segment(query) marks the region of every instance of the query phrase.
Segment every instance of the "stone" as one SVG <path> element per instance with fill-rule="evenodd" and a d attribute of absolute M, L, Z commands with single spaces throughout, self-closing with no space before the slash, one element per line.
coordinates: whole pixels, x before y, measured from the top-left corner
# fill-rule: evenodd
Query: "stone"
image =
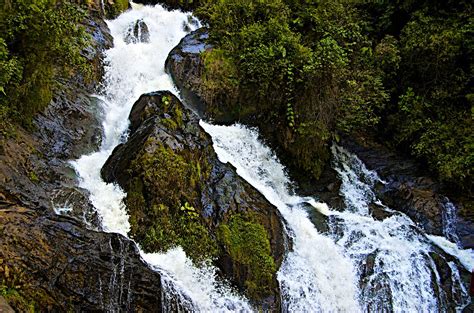
<path fill-rule="evenodd" d="M 136 311 L 162 310 L 162 287 L 160 274 L 152 270 L 141 260 L 138 250 L 133 242 L 119 234 L 96 232 L 85 229 L 81 223 L 68 217 L 55 215 L 45 216 L 32 209 L 16 205 L 0 205 L 0 220 L 2 220 L 0 242 L 0 280 L 11 290 L 5 295 L 7 303 L 20 312 L 28 311 L 31 305 L 39 312 L 48 311 Z M 180 307 L 180 300 L 176 297 L 174 305 Z"/>
<path fill-rule="evenodd" d="M 276 272 L 283 259 L 288 239 L 284 231 L 283 219 L 278 210 L 272 205 L 254 188 L 240 177 L 231 165 L 221 163 L 213 149 L 211 137 L 199 126 L 199 118 L 172 94 L 166 91 L 143 94 L 134 105 L 130 114 L 130 132 L 128 141 L 116 147 L 100 172 L 105 181 L 118 183 L 128 193 L 126 202 L 132 224 L 131 236 L 150 252 L 180 244 L 190 257 L 199 262 L 203 253 L 216 257 L 215 265 L 220 269 L 223 276 L 232 282 L 252 300 L 255 305 L 265 310 L 280 310 L 280 300 Z M 271 258 L 275 267 L 266 268 L 272 273 L 259 273 L 265 269 L 255 266 L 252 253 Z M 255 232 L 257 242 L 248 243 L 245 238 L 251 230 Z M 166 232 L 162 237 L 159 232 Z M 188 229 L 194 230 L 189 234 Z"/>
<path fill-rule="evenodd" d="M 142 20 L 144 19 L 140 19 L 130 26 L 125 36 L 124 41 L 128 44 L 145 43 L 149 43 L 150 39 L 150 35 L 149 30 L 147 24 Z"/>

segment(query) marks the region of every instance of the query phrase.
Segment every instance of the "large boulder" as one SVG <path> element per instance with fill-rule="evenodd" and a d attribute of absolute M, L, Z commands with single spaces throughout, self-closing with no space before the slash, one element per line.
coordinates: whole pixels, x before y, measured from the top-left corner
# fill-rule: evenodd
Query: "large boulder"
<path fill-rule="evenodd" d="M 191 106 L 196 111 L 200 117 L 211 117 L 207 105 L 209 101 L 206 95 L 207 90 L 204 85 L 203 80 L 204 63 L 201 54 L 213 47 L 205 42 L 208 37 L 208 32 L 206 28 L 200 28 L 184 37 L 176 47 L 170 52 L 165 64 L 166 70 L 171 76 L 174 82 L 180 91 L 181 95 L 187 104 Z M 220 123 L 223 118 L 218 118 Z"/>
<path fill-rule="evenodd" d="M 280 299 L 276 274 L 284 256 L 286 239 L 280 213 L 256 189 L 239 177 L 232 166 L 219 161 L 213 149 L 211 137 L 199 126 L 199 118 L 170 92 L 156 92 L 142 95 L 134 105 L 130 114 L 130 133 L 128 141 L 116 148 L 102 169 L 102 176 L 106 182 L 116 182 L 127 192 L 126 203 L 131 223 L 131 236 L 140 243 L 145 251 L 162 251 L 179 244 L 197 264 L 211 258 L 226 278 L 230 280 L 253 301 L 256 306 L 266 310 L 280 310 Z"/>
<path fill-rule="evenodd" d="M 81 223 L 68 217 L 55 215 L 45 216 L 34 210 L 14 204 L 0 198 L 0 219 L 2 223 L 0 230 L 0 289 L 6 301 L 18 312 L 36 311 L 40 312 L 119 311 L 136 312 L 154 310 L 161 312 L 163 291 L 160 274 L 148 267 L 142 260 L 134 243 L 121 235 L 89 231 Z M 166 302 L 171 307 L 180 307 L 180 302 L 177 297 L 172 303 Z"/>

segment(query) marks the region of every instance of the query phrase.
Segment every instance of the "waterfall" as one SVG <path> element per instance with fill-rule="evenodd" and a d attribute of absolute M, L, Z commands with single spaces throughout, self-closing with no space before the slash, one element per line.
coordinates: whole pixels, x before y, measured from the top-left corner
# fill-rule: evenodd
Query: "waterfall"
<path fill-rule="evenodd" d="M 238 174 L 254 186 L 273 204 L 278 207 L 286 221 L 293 241 L 293 251 L 289 252 L 278 274 L 284 305 L 291 312 L 347 312 L 370 311 L 419 312 L 432 312 L 448 310 L 446 296 L 438 290 L 438 296 L 434 286 L 441 279 L 432 256 L 434 240 L 441 241 L 436 236 L 425 236 L 407 216 L 384 206 L 376 197 L 373 188 L 376 183 L 383 183 L 374 171 L 369 171 L 357 157 L 338 146 L 333 147 L 333 166 L 342 179 L 341 194 L 345 201 L 345 208 L 343 212 L 334 211 L 313 199 L 300 197 L 291 192 L 291 183 L 285 174 L 285 170 L 269 149 L 258 138 L 258 132 L 240 125 L 216 126 L 201 122 L 201 126 L 212 136 L 214 147 L 221 161 L 230 163 L 236 167 Z M 304 208 L 303 203 L 310 203 L 322 213 L 331 217 L 329 234 L 320 234 L 311 223 Z M 471 250 L 461 250 L 454 244 L 448 248 L 447 239 L 440 244 L 467 267 L 473 263 L 473 255 Z M 463 307 L 467 296 L 454 263 L 450 262 L 452 286 L 463 294 L 452 306 Z M 370 208 L 374 205 L 387 214 L 379 220 L 373 216 Z"/>
<path fill-rule="evenodd" d="M 460 246 L 460 240 L 457 234 L 456 228 L 457 212 L 457 208 L 446 196 L 443 200 L 443 205 L 444 209 L 443 214 L 443 234 L 446 238 Z"/>
<path fill-rule="evenodd" d="M 406 215 L 391 211 L 392 215 L 381 220 L 376 219 L 369 213 L 369 206 L 377 200 L 372 189 L 375 183 L 380 180 L 375 172 L 369 171 L 359 159 L 342 148 L 333 145 L 334 167 L 342 179 L 341 194 L 344 198 L 347 209 L 343 212 L 333 212 L 338 217 L 333 229 L 335 235 L 338 229 L 342 230 L 343 236 L 334 235 L 339 245 L 343 246 L 346 252 L 358 265 L 358 276 L 362 276 L 364 268 L 367 264 L 367 257 L 370 256 L 371 268 L 365 272 L 365 283 L 361 291 L 361 297 L 365 303 L 369 303 L 372 308 L 383 308 L 397 312 L 438 311 L 438 305 L 431 282 L 431 272 L 438 273 L 430 261 L 431 246 L 429 240 L 421 235 L 413 223 Z M 381 206 L 381 210 L 388 209 Z"/>
<path fill-rule="evenodd" d="M 286 221 L 288 234 L 292 238 L 293 246 L 286 256 L 278 273 L 284 310 L 294 312 L 332 312 L 387 311 L 406 312 L 443 310 L 446 302 L 442 296 L 436 297 L 433 282 L 439 281 L 441 277 L 431 256 L 433 243 L 459 259 L 466 268 L 474 266 L 472 251 L 462 250 L 443 237 L 425 236 L 406 215 L 391 210 L 378 201 L 373 190 L 375 183 L 383 183 L 375 172 L 367 170 L 361 161 L 340 147 L 333 146 L 334 166 L 342 180 L 341 193 L 345 200 L 346 208 L 341 212 L 335 211 L 311 198 L 296 196 L 284 169 L 270 149 L 261 142 L 256 131 L 240 125 L 216 126 L 201 122 L 201 126 L 212 136 L 215 149 L 221 162 L 229 162 L 237 168 L 238 174 L 260 191 L 269 201 L 277 207 Z M 99 213 L 104 231 L 120 233 L 126 236 L 130 228 L 127 212 L 123 204 L 124 192 L 115 184 L 107 184 L 100 178 L 100 170 L 114 148 L 126 139 L 129 113 L 133 104 L 142 93 L 159 90 L 177 92 L 170 78 L 164 71 L 164 63 L 169 52 L 186 33 L 185 29 L 194 29 L 191 16 L 178 11 L 167 11 L 158 5 L 154 7 L 133 5 L 133 9 L 108 22 L 114 41 L 114 47 L 105 52 L 105 74 L 103 87 L 99 97 L 102 101 L 104 137 L 99 151 L 82 157 L 72 163 L 80 178 L 80 186 L 90 191 L 90 199 Z M 163 307 L 155 309 L 166 311 L 253 311 L 248 301 L 228 287 L 217 281 L 215 267 L 195 267 L 181 248 L 177 247 L 165 253 L 147 254 L 141 251 L 142 258 L 161 275 L 163 290 Z M 330 232 L 325 234 L 318 232 L 308 216 L 308 204 L 330 218 Z M 145 23 L 149 32 L 147 42 L 132 40 L 127 44 L 125 38 L 138 20 Z M 460 276 L 456 264 L 450 260 L 448 264 L 453 276 L 453 285 L 465 298 L 466 290 L 460 283 Z M 374 205 L 388 214 L 382 219 L 375 218 L 370 211 Z M 452 213 L 446 217 L 446 235 L 452 234 Z M 137 31 L 140 38 L 145 28 L 140 26 Z M 118 276 L 121 268 L 116 268 Z"/>
<path fill-rule="evenodd" d="M 90 199 L 100 216 L 103 231 L 121 233 L 126 236 L 130 228 L 128 217 L 123 201 L 125 194 L 117 185 L 104 183 L 100 175 L 100 170 L 114 148 L 126 139 L 126 133 L 128 126 L 128 115 L 135 101 L 144 93 L 159 90 L 168 90 L 177 93 L 172 81 L 164 70 L 164 64 L 169 52 L 186 34 L 185 29 L 194 30 L 197 23 L 191 23 L 193 16 L 177 11 L 168 11 L 160 6 L 151 7 L 132 4 L 133 9 L 122 14 L 114 20 L 107 23 L 114 40 L 114 46 L 105 52 L 105 73 L 103 87 L 99 96 L 103 107 L 103 140 L 99 151 L 88 155 L 84 155 L 79 159 L 71 162 L 79 176 L 80 186 L 90 191 Z M 163 305 L 170 304 L 170 308 L 161 308 L 167 310 L 181 310 L 206 311 L 215 310 L 221 312 L 238 310 L 243 311 L 252 311 L 247 301 L 216 280 L 216 271 L 213 267 L 196 268 L 179 247 L 164 253 L 146 254 L 141 252 L 142 258 L 161 274 L 165 296 Z M 138 20 L 146 24 L 149 32 L 148 43 L 132 39 L 128 45 L 125 39 Z M 173 295 L 182 298 L 178 305 L 169 297 Z M 140 31 L 144 31 L 140 24 Z"/>
<path fill-rule="evenodd" d="M 269 148 L 259 141 L 257 132 L 240 125 L 228 126 L 219 126 L 211 125 L 201 121 L 200 125 L 212 136 L 214 148 L 220 160 L 224 163 L 228 162 L 235 166 L 238 174 L 256 188 L 274 205 L 278 208 L 288 225 L 290 235 L 293 241 L 293 250 L 289 251 L 278 273 L 278 278 L 282 292 L 283 304 L 289 312 L 355 312 L 360 311 L 358 300 L 358 289 L 356 284 L 355 269 L 351 260 L 343 255 L 343 250 L 332 239 L 319 233 L 310 220 L 304 206 L 309 199 L 292 195 L 290 188 L 291 184 L 282 165 L 278 161 Z"/>

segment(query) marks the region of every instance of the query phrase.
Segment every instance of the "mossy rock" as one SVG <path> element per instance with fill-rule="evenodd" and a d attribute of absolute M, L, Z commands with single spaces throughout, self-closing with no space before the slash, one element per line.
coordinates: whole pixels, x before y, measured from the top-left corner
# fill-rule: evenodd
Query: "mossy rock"
<path fill-rule="evenodd" d="M 220 224 L 217 231 L 219 243 L 223 245 L 225 251 L 235 263 L 235 273 L 237 277 L 244 276 L 245 280 L 241 282 L 245 287 L 248 294 L 255 298 L 261 298 L 272 292 L 272 288 L 277 288 L 274 283 L 273 276 L 276 271 L 276 265 L 271 253 L 271 248 L 269 239 L 266 230 L 257 220 L 252 213 L 238 213 L 231 216 L 227 222 Z M 242 273 L 239 271 L 245 271 L 248 267 L 253 270 L 249 273 Z"/>
<path fill-rule="evenodd" d="M 316 119 L 294 126 L 294 115 L 292 123 L 288 124 L 288 112 L 286 103 L 275 104 L 277 100 L 272 98 L 274 93 L 261 97 L 255 88 L 243 88 L 238 79 L 239 75 L 237 67 L 225 50 L 214 47 L 208 42 L 209 35 L 207 28 L 200 28 L 184 37 L 181 41 L 170 53 L 166 61 L 166 69 L 179 89 L 184 100 L 196 110 L 204 120 L 212 120 L 220 124 L 231 124 L 237 122 L 254 127 L 258 127 L 260 133 L 265 140 L 275 151 L 282 162 L 290 169 L 292 173 L 303 174 L 314 179 L 320 179 L 323 171 L 329 162 L 330 156 L 329 146 L 330 132 Z M 305 103 L 299 105 L 304 107 Z"/>
<path fill-rule="evenodd" d="M 129 8 L 129 1 L 127 0 L 105 0 L 105 5 L 106 17 L 110 19 L 116 18 L 116 17 Z"/>
<path fill-rule="evenodd" d="M 102 170 L 102 177 L 109 182 L 116 181 L 128 193 L 125 201 L 130 217 L 132 237 L 148 252 L 165 251 L 179 244 L 196 264 L 211 262 L 219 268 L 223 278 L 234 283 L 236 287 L 248 296 L 256 306 L 266 310 L 280 310 L 280 298 L 276 273 L 284 256 L 286 239 L 280 214 L 256 189 L 239 177 L 232 166 L 220 162 L 214 152 L 210 136 L 200 127 L 198 117 L 169 92 L 154 92 L 141 96 L 132 109 L 130 116 L 130 134 L 128 142 L 116 148 Z"/>

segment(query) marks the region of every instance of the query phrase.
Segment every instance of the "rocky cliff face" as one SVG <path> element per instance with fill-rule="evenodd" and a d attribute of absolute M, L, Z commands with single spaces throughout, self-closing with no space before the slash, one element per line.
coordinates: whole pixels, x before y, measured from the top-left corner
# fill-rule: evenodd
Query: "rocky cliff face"
<path fill-rule="evenodd" d="M 102 233 L 94 230 L 100 230 L 100 223 L 93 207 L 89 202 L 87 192 L 77 187 L 76 175 L 68 162 L 99 147 L 102 133 L 98 100 L 89 95 L 96 92 L 102 78 L 102 52 L 113 44 L 106 23 L 101 19 L 102 13 L 98 12 L 83 22 L 93 38 L 91 45 L 83 53 L 94 66 L 93 79 L 86 81 L 81 76 L 62 82 L 49 106 L 35 118 L 35 131 L 27 131 L 18 126 L 12 136 L 0 135 L 0 294 L 18 312 L 34 311 L 107 311 L 119 309 L 125 311 L 155 310 L 161 311 L 162 299 L 160 274 L 148 268 L 141 259 L 133 242 L 119 235 Z M 68 208 L 67 216 L 60 216 L 55 213 Z M 178 307 L 179 303 L 171 301 L 168 307 Z"/>
<path fill-rule="evenodd" d="M 135 244 L 121 235 L 104 233 L 87 230 L 82 223 L 70 217 L 42 214 L 36 210 L 23 207 L 2 199 L 0 203 L 0 219 L 2 220 L 0 242 L 0 273 L 2 290 L 7 302 L 19 312 L 24 312 L 34 309 L 42 312 L 47 311 L 137 311 L 148 310 L 161 311 L 162 295 L 160 274 L 147 267 L 141 260 Z M 181 305 L 176 301 L 171 307 Z"/>
<path fill-rule="evenodd" d="M 282 261 L 285 251 L 286 239 L 280 214 L 261 194 L 237 175 L 234 168 L 219 161 L 213 149 L 211 138 L 199 126 L 197 116 L 169 92 L 156 92 L 143 95 L 134 105 L 130 115 L 130 136 L 126 143 L 117 147 L 102 169 L 102 175 L 105 181 L 118 183 L 127 193 L 126 202 L 132 226 L 131 235 L 149 252 L 165 250 L 175 245 L 181 245 L 188 255 L 197 263 L 207 258 L 214 259 L 224 277 L 231 280 L 259 307 L 266 310 L 279 310 L 280 302 L 276 272 Z"/>

